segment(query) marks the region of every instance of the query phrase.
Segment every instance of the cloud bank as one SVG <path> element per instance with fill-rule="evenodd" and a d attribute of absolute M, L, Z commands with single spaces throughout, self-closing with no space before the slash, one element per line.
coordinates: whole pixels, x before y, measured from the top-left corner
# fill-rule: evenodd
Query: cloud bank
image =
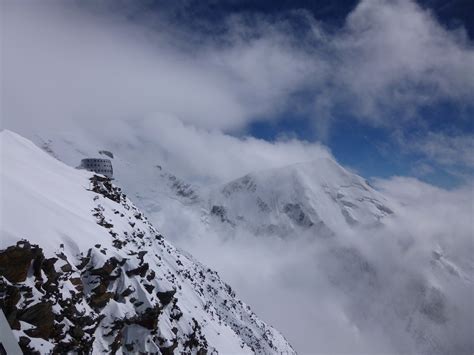
<path fill-rule="evenodd" d="M 161 225 L 174 242 L 220 272 L 246 301 L 253 305 L 258 314 L 281 331 L 301 354 L 326 353 L 354 354 L 397 353 L 471 353 L 474 345 L 470 335 L 473 330 L 472 289 L 472 238 L 473 188 L 466 187 L 451 191 L 440 189 L 411 178 L 394 178 L 377 181 L 377 185 L 391 201 L 398 204 L 395 217 L 385 221 L 380 227 L 352 233 L 341 228 L 333 238 L 305 238 L 300 235 L 288 235 L 286 239 L 252 235 L 237 227 L 234 238 L 225 238 L 201 222 L 199 216 L 186 215 L 187 224 L 166 223 Z M 168 222 L 183 217 L 182 209 L 163 211 Z"/>
<path fill-rule="evenodd" d="M 74 124 L 90 126 L 101 122 L 108 126 L 118 120 L 139 118 L 154 112 L 165 113 L 197 126 L 236 132 L 255 120 L 275 120 L 289 110 L 301 111 L 312 117 L 323 138 L 332 123 L 342 112 L 371 125 L 401 127 L 408 122 L 427 121 L 418 113 L 421 108 L 447 100 L 463 105 L 472 105 L 474 88 L 474 52 L 472 44 L 462 29 L 448 31 L 441 26 L 428 11 L 407 0 L 387 1 L 362 0 L 348 16 L 342 29 L 328 32 L 304 10 L 293 12 L 289 16 L 235 15 L 225 20 L 223 35 L 208 36 L 190 32 L 164 15 L 153 17 L 153 26 L 140 25 L 118 7 L 105 7 L 116 11 L 98 11 L 93 7 L 80 7 L 76 2 L 2 2 L 2 113 L 4 126 L 22 131 L 33 125 L 52 128 Z M 296 32 L 291 17 L 302 25 Z"/>
<path fill-rule="evenodd" d="M 217 129 L 211 130 L 196 127 L 190 124 L 185 124 L 177 118 L 170 116 L 154 114 L 142 120 L 135 120 L 125 123 L 115 129 L 107 138 L 106 143 L 103 140 L 104 136 L 102 132 L 96 135 L 97 145 L 104 144 L 109 144 L 110 149 L 120 153 L 131 161 L 136 161 L 136 152 L 141 152 L 141 161 L 136 164 L 149 165 L 159 164 L 176 174 L 190 181 L 194 181 L 206 185 L 212 183 L 224 183 L 241 176 L 249 172 L 284 166 L 297 162 L 311 161 L 319 158 L 332 156 L 328 149 L 319 143 L 311 143 L 293 139 L 282 139 L 272 142 L 250 137 L 239 138 L 225 133 Z"/>

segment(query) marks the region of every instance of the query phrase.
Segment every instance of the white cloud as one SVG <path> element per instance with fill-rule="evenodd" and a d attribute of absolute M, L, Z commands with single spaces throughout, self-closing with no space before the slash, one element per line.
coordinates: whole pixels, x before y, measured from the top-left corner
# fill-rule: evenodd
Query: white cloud
<path fill-rule="evenodd" d="M 316 127 L 327 133 L 335 110 L 348 112 L 370 124 L 396 126 L 405 120 L 416 116 L 418 108 L 448 99 L 472 105 L 474 88 L 474 53 L 471 42 L 460 31 L 447 31 L 427 12 L 408 0 L 386 1 L 363 0 L 348 16 L 345 27 L 340 32 L 328 33 L 305 11 L 296 13 L 312 30 L 302 36 L 294 33 L 284 19 L 275 20 L 261 16 L 249 23 L 245 21 L 245 15 L 235 16 L 225 23 L 227 33 L 218 39 L 189 33 L 164 17 L 157 16 L 152 27 L 141 26 L 120 16 L 120 11 L 92 11 L 79 8 L 75 3 L 51 1 L 37 2 L 2 1 L 2 114 L 5 127 L 24 131 L 32 126 L 67 127 L 73 120 L 89 127 L 98 121 L 140 118 L 154 112 L 163 112 L 200 127 L 232 130 L 241 128 L 255 119 L 273 119 L 288 108 L 305 111 L 314 117 Z M 311 99 L 309 106 L 294 96 L 302 92 Z"/>
<path fill-rule="evenodd" d="M 275 36 L 247 43 L 240 41 L 228 49 L 219 47 L 214 43 L 202 43 L 201 47 L 186 42 L 171 29 L 167 32 L 146 29 L 118 16 L 95 15 L 68 3 L 50 1 L 42 2 L 19 2 L 7 1 L 2 3 L 2 113 L 7 127 L 19 130 L 44 126 L 50 129 L 70 126 L 72 122 L 82 122 L 83 126 L 93 125 L 96 121 L 114 121 L 141 117 L 154 112 L 164 112 L 201 127 L 226 129 L 242 127 L 257 115 L 273 112 L 284 105 L 286 97 L 299 82 L 304 74 L 305 64 L 299 53 L 288 52 L 281 41 Z"/>
<path fill-rule="evenodd" d="M 455 176 L 466 182 L 472 181 L 472 175 L 474 171 L 474 135 L 468 132 L 464 133 L 458 131 L 457 134 L 440 131 L 438 132 L 426 132 L 419 134 L 406 134 L 398 130 L 393 134 L 393 138 L 404 155 L 423 157 L 414 162 L 411 172 L 413 176 L 420 177 L 434 173 L 440 169 L 451 175 Z"/>
<path fill-rule="evenodd" d="M 107 126 L 98 125 L 98 132 L 92 133 L 87 129 L 80 129 L 75 133 L 82 134 L 82 138 L 70 138 L 83 150 L 93 154 L 104 146 L 139 166 L 137 173 L 142 174 L 150 167 L 158 164 L 189 181 L 199 182 L 204 184 L 215 183 L 222 183 L 242 176 L 251 171 L 255 171 L 283 166 L 298 162 L 304 162 L 332 156 L 328 149 L 317 143 L 310 143 L 293 139 L 284 139 L 271 142 L 250 137 L 239 138 L 224 133 L 216 129 L 212 130 L 198 128 L 193 125 L 184 123 L 175 117 L 156 113 L 140 120 L 137 119 L 115 125 L 113 130 L 107 130 Z M 43 137 L 57 140 L 68 137 L 68 132 L 59 132 L 53 135 L 46 133 Z M 72 165 L 77 164 L 75 160 L 67 162 Z"/>
<path fill-rule="evenodd" d="M 341 59 L 335 70 L 337 89 L 346 93 L 348 102 L 360 116 L 377 124 L 397 126 L 402 119 L 415 117 L 417 108 L 435 103 L 441 99 L 451 99 L 457 102 L 467 102 L 472 101 L 474 89 L 474 50 L 462 31 L 448 31 L 441 27 L 431 14 L 417 6 L 414 2 L 405 0 L 389 1 L 380 1 L 364 0 L 349 14 L 343 34 L 334 39 L 332 44 Z"/>
<path fill-rule="evenodd" d="M 287 235 L 285 239 L 257 236 L 236 227 L 234 238 L 228 238 L 200 221 L 201 215 L 184 217 L 188 223 L 175 223 L 183 218 L 182 209 L 167 210 L 161 218 L 166 222 L 166 233 L 177 244 L 219 271 L 245 301 L 252 305 L 257 314 L 281 331 L 300 353 L 347 353 L 356 354 L 379 353 L 472 353 L 472 321 L 474 317 L 472 306 L 472 276 L 468 273 L 472 268 L 472 222 L 474 190 L 470 187 L 448 191 L 423 183 L 415 179 L 395 178 L 390 180 L 378 180 L 377 185 L 392 202 L 397 204 L 396 215 L 383 221 L 385 225 L 350 234 L 341 227 L 333 238 L 305 238 L 300 235 Z M 416 309 L 431 288 L 440 289 L 443 302 L 438 310 L 449 320 L 434 324 Z M 435 251 L 441 255 L 439 262 L 433 256 Z M 414 342 L 412 335 L 419 336 Z"/>
<path fill-rule="evenodd" d="M 458 135 L 451 135 L 429 132 L 427 136 L 414 144 L 412 148 L 423 153 L 429 158 L 443 165 L 448 166 L 462 165 L 470 168 L 474 168 L 474 135 L 470 134 Z"/>
<path fill-rule="evenodd" d="M 474 206 L 472 202 L 474 198 L 474 186 L 471 182 L 459 188 L 449 191 L 436 187 L 413 178 L 399 177 L 394 177 L 388 180 L 378 180 L 374 183 L 383 193 L 399 202 L 403 207 L 399 212 L 404 223 L 398 227 L 401 231 L 408 230 L 418 241 L 435 241 L 446 247 L 452 254 L 468 260 L 468 254 L 473 247 L 472 240 Z"/>

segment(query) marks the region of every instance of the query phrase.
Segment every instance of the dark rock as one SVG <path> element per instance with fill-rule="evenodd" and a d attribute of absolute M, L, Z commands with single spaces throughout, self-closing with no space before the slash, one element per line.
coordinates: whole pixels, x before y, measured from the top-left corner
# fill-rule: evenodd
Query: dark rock
<path fill-rule="evenodd" d="M 149 268 L 149 264 L 148 263 L 144 263 L 144 264 L 135 269 L 130 270 L 126 271 L 127 276 L 132 277 L 130 276 L 139 275 L 142 277 L 145 277 L 146 273 L 147 272 Z"/>
<path fill-rule="evenodd" d="M 161 347 L 159 348 L 162 355 L 172 355 L 174 354 L 174 350 L 177 348 L 178 344 L 177 340 L 175 339 L 172 345 L 168 347 Z"/>
<path fill-rule="evenodd" d="M 121 297 L 127 297 L 135 291 L 132 288 L 128 287 L 128 288 L 124 290 L 121 294 Z"/>
<path fill-rule="evenodd" d="M 44 259 L 44 255 L 41 253 L 34 258 L 32 266 L 33 266 L 33 275 L 34 275 L 36 279 L 42 280 L 42 275 L 41 270 L 42 272 L 42 266 Z"/>
<path fill-rule="evenodd" d="M 150 295 L 151 294 L 155 287 L 156 286 L 154 286 L 150 284 L 145 284 L 144 287 L 147 291 Z"/>
<path fill-rule="evenodd" d="M 129 343 L 125 344 L 125 346 L 126 350 L 132 352 L 134 348 L 134 345 Z"/>
<path fill-rule="evenodd" d="M 120 329 L 117 333 L 111 345 L 111 354 L 115 354 L 120 348 L 122 345 L 122 340 L 123 336 L 122 333 L 122 329 Z M 127 347 L 128 343 L 124 346 L 130 351 L 133 350 L 133 345 L 131 350 L 128 349 Z"/>
<path fill-rule="evenodd" d="M 68 261 L 68 260 L 66 256 L 63 252 L 59 252 L 61 253 L 56 253 L 56 254 L 58 257 L 59 258 L 64 261 Z M 61 244 L 62 248 L 64 248 L 64 246 L 65 245 Z"/>
<path fill-rule="evenodd" d="M 90 270 L 90 275 L 94 275 L 98 276 L 103 280 L 113 280 L 117 278 L 119 276 L 115 275 L 111 275 L 112 273 L 117 267 L 121 263 L 114 257 L 112 257 L 105 262 L 103 266 L 95 269 Z"/>
<path fill-rule="evenodd" d="M 28 345 L 31 343 L 31 339 L 25 336 L 20 336 L 19 340 L 19 344 L 20 348 L 24 354 L 39 354 L 39 352 L 35 352 L 33 348 L 32 348 Z"/>
<path fill-rule="evenodd" d="M 162 305 L 166 305 L 170 303 L 174 296 L 176 292 L 176 290 L 169 290 L 171 291 L 159 292 L 156 293 Z"/>
<path fill-rule="evenodd" d="M 54 258 L 44 259 L 41 266 L 41 267 L 43 271 L 50 280 L 52 280 L 56 279 L 59 275 L 56 271 L 54 265 L 58 259 L 53 257 Z"/>
<path fill-rule="evenodd" d="M 152 270 L 151 270 L 146 277 L 146 278 L 148 281 L 152 281 L 155 277 L 156 275 L 154 271 Z"/>
<path fill-rule="evenodd" d="M 84 332 L 80 327 L 76 326 L 75 326 L 70 330 L 70 334 L 73 338 L 80 339 L 84 336 L 85 333 Z"/>
<path fill-rule="evenodd" d="M 202 355 L 207 354 L 207 341 L 201 332 L 201 327 L 194 317 L 193 319 L 193 323 L 192 327 L 193 331 L 191 334 L 188 334 L 188 338 L 183 344 L 185 349 L 188 348 L 191 350 L 193 349 L 197 349 L 197 353 L 198 355 Z"/>
<path fill-rule="evenodd" d="M 140 261 L 139 265 L 142 265 L 144 260 L 144 257 L 147 253 L 147 251 L 140 251 L 138 254 L 138 259 L 140 259 Z"/>
<path fill-rule="evenodd" d="M 26 334 L 33 337 L 40 337 L 46 340 L 49 338 L 54 329 L 54 315 L 52 309 L 52 304 L 49 302 L 40 302 L 18 313 L 18 319 L 20 320 L 36 326 L 36 328 L 25 331 Z"/>
<path fill-rule="evenodd" d="M 17 310 L 17 305 L 21 298 L 21 295 L 19 289 L 13 286 L 7 285 L 7 283 L 0 280 L 0 293 L 4 295 L 4 297 L 0 303 L 2 309 L 6 317 L 11 328 L 16 330 L 20 330 L 20 324 L 17 318 L 18 308 Z"/>
<path fill-rule="evenodd" d="M 71 283 L 75 286 L 76 290 L 81 291 L 83 291 L 84 287 L 81 278 L 77 277 L 75 278 L 71 278 L 69 279 Z"/>
<path fill-rule="evenodd" d="M 68 263 L 67 263 L 65 264 L 61 267 L 61 270 L 64 272 L 71 272 L 72 270 L 72 266 Z"/>
<path fill-rule="evenodd" d="M 26 241 L 19 241 L 16 246 L 11 246 L 0 252 L 0 276 L 4 276 L 9 281 L 13 283 L 22 282 L 26 280 L 29 268 L 33 260 L 44 258 L 42 250 L 36 245 L 32 245 Z"/>
<path fill-rule="evenodd" d="M 232 225 L 236 225 L 227 217 L 227 211 L 225 207 L 223 206 L 221 206 L 213 205 L 211 209 L 211 214 L 216 216 L 220 218 L 221 222 L 226 222 Z"/>
<path fill-rule="evenodd" d="M 120 189 L 112 185 L 110 178 L 98 176 L 99 175 L 94 175 L 90 180 L 92 184 L 92 191 L 102 195 L 107 198 L 120 204 L 122 198 L 125 199 L 125 195 L 121 191 Z"/>
<path fill-rule="evenodd" d="M 118 239 L 114 239 L 112 242 L 113 247 L 115 247 L 117 249 L 122 249 L 127 243 L 126 241 L 122 241 Z"/>
<path fill-rule="evenodd" d="M 150 330 L 153 330 L 157 328 L 158 319 L 160 314 L 161 310 L 160 306 L 157 304 L 156 306 L 152 308 L 148 308 L 141 314 L 137 316 L 132 320 L 130 321 L 133 323 L 141 326 L 146 328 Z"/>
<path fill-rule="evenodd" d="M 314 223 L 313 222 L 300 204 L 296 204 L 288 203 L 284 206 L 283 212 L 296 224 L 302 227 L 308 228 L 314 225 Z"/>
<path fill-rule="evenodd" d="M 81 270 L 90 262 L 91 258 L 92 249 L 89 249 L 86 257 L 82 257 L 81 259 L 81 263 L 80 264 L 76 266 L 79 270 Z"/>
<path fill-rule="evenodd" d="M 102 308 L 114 297 L 114 293 L 110 292 L 107 292 L 99 294 L 95 294 L 91 297 L 90 301 L 91 305 L 95 308 Z"/>

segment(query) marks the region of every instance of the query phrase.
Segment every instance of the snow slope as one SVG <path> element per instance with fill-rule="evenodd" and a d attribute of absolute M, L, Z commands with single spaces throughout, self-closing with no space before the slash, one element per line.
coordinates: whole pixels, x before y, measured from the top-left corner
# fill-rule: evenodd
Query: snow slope
<path fill-rule="evenodd" d="M 138 207 L 145 211 L 153 222 L 158 225 L 164 232 L 173 231 L 176 223 L 172 222 L 173 228 L 166 228 L 169 221 L 165 216 L 192 212 L 190 218 L 194 218 L 194 209 L 183 209 L 183 207 L 201 205 L 203 196 L 207 196 L 198 185 L 188 183 L 168 170 L 164 163 L 155 157 L 155 151 L 159 148 L 155 145 L 139 141 L 124 142 L 120 141 L 106 144 L 95 137 L 84 137 L 78 132 L 62 132 L 57 134 L 49 134 L 48 136 L 36 135 L 30 138 L 36 145 L 49 154 L 68 165 L 74 167 L 79 165 L 81 159 L 91 157 L 102 157 L 111 159 L 114 169 L 114 179 L 129 195 Z"/>
<path fill-rule="evenodd" d="M 9 131 L 2 131 L 0 135 L 1 157 L 1 214 L 0 266 L 2 307 L 23 349 L 61 352 L 80 349 L 96 352 L 111 351 L 119 353 L 124 351 L 162 353 L 180 352 L 193 353 L 215 352 L 224 353 L 294 353 L 293 349 L 280 333 L 260 320 L 213 271 L 178 250 L 166 241 L 122 192 L 105 178 L 88 172 L 74 169 L 49 156 L 29 141 Z"/>

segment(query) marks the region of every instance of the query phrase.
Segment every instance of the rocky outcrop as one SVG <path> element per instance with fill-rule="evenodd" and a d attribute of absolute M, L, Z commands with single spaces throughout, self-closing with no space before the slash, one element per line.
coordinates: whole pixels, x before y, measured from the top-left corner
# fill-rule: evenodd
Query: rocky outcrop
<path fill-rule="evenodd" d="M 209 332 L 214 332 L 214 337 L 224 333 L 234 341 L 242 352 L 248 352 L 252 349 L 262 353 L 278 349 L 271 340 L 276 338 L 283 342 L 285 349 L 291 349 L 279 334 L 258 319 L 235 295 L 231 288 L 220 280 L 217 274 L 177 251 L 149 224 L 146 218 L 109 179 L 93 175 L 89 188 L 94 207 L 89 211 L 103 237 L 84 250 L 72 250 L 61 243 L 55 252 L 46 253 L 42 247 L 25 239 L 0 251 L 0 304 L 25 353 L 45 351 L 44 344 L 52 353 L 132 352 L 172 354 L 178 352 L 200 354 L 212 353 L 216 350 L 208 338 Z"/>
<path fill-rule="evenodd" d="M 0 253 L 0 275 L 4 276 L 8 281 L 13 283 L 25 281 L 32 262 L 35 261 L 35 274 L 39 277 L 39 268 L 44 257 L 40 248 L 36 246 L 33 247 L 27 242 L 20 241 L 16 246 L 11 246 Z"/>

